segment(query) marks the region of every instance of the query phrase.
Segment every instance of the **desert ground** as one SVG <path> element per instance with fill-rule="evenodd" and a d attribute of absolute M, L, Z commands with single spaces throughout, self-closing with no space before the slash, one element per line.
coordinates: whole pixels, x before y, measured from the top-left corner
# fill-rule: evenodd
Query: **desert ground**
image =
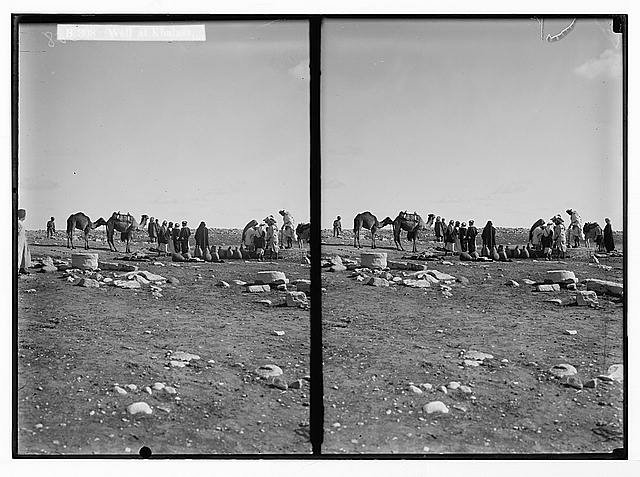
<path fill-rule="evenodd" d="M 619 299 L 599 295 L 597 307 L 570 305 L 575 291 L 536 292 L 522 280 L 542 282 L 549 270 L 571 270 L 578 277 L 577 291 L 584 290 L 583 279 L 592 278 L 623 282 L 623 257 L 599 258 L 600 265 L 592 263 L 593 250 L 570 249 L 564 261 L 516 260 L 509 262 L 462 262 L 456 257 L 441 257 L 434 261 L 402 260 L 452 275 L 459 280 L 446 287 L 414 288 L 393 284 L 387 287 L 370 286 L 352 270 L 332 272 L 323 267 L 323 327 L 325 430 L 323 453 L 514 454 L 556 453 L 608 453 L 623 446 L 623 382 L 592 379 L 608 373 L 610 366 L 623 363 L 623 302 Z M 353 233 L 346 230 L 342 238 L 333 238 L 330 231 L 323 231 L 322 249 L 324 264 L 337 255 L 346 263 L 371 250 L 368 230 L 361 235 L 362 250 L 353 249 Z M 403 232 L 404 253 L 395 250 L 390 229 L 380 230 L 377 251 L 387 252 L 389 261 L 413 255 Z M 526 245 L 528 229 L 497 229 L 497 244 Z M 575 366 L 578 379 L 570 386 L 549 371 L 559 363 Z M 418 251 L 435 250 L 432 232 L 418 242 Z M 439 400 L 449 411 L 428 413 L 422 407 Z M 492 355 L 474 363 L 464 362 L 472 350 Z M 616 248 L 621 249 L 621 234 L 616 234 Z M 505 284 L 513 279 L 519 286 Z M 397 277 L 403 272 L 390 270 Z"/>
<path fill-rule="evenodd" d="M 284 272 L 291 281 L 310 278 L 305 250 L 285 250 L 276 263 L 227 259 L 224 263 L 173 263 L 169 257 L 140 262 L 118 261 L 125 254 L 109 252 L 103 230 L 91 234 L 90 252 L 97 252 L 101 261 L 125 263 L 172 280 L 154 290 L 149 283 L 138 289 L 124 289 L 102 283 L 97 289 L 77 286 L 80 280 L 69 281 L 62 270 L 42 274 L 33 268 L 30 275 L 20 276 L 17 285 L 17 423 L 18 453 L 26 455 L 114 454 L 119 455 L 136 454 L 145 445 L 155 454 L 219 454 L 310 453 L 309 430 L 309 312 L 306 308 L 281 306 L 286 292 L 277 290 L 249 294 L 232 280 L 253 281 L 257 271 L 275 270 Z M 66 247 L 65 232 L 58 232 L 54 239 L 46 239 L 44 231 L 27 231 L 34 264 L 42 257 L 70 261 L 71 250 Z M 239 245 L 241 230 L 210 230 L 212 245 Z M 271 363 L 284 370 L 278 388 L 271 379 L 260 377 L 255 370 Z M 126 408 L 134 402 L 146 402 L 152 413 L 131 415 Z M 131 250 L 151 254 L 141 232 Z M 172 363 L 178 351 L 196 355 L 201 359 Z M 84 252 L 83 242 L 77 234 L 75 242 L 77 252 Z M 229 289 L 215 285 L 221 280 L 230 283 Z M 101 271 L 103 277 L 114 277 L 114 271 Z M 282 382 L 298 384 L 282 390 Z M 272 300 L 272 307 L 259 301 L 265 299 Z M 125 246 L 115 240 L 121 252 Z"/>

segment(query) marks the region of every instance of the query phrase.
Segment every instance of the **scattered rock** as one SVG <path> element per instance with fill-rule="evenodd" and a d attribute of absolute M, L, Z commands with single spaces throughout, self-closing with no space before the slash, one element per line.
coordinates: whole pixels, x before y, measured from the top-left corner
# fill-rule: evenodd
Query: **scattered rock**
<path fill-rule="evenodd" d="M 599 294 L 606 294 L 621 297 L 623 296 L 623 284 L 610 281 L 594 279 L 585 279 L 586 286 L 588 291 L 593 291 Z"/>
<path fill-rule="evenodd" d="M 260 300 L 256 303 L 259 303 L 268 306 L 272 306 L 272 301 L 267 299 L 263 300 Z"/>
<path fill-rule="evenodd" d="M 599 304 L 597 295 L 595 291 L 578 291 L 575 296 L 576 302 L 578 306 L 588 306 L 595 307 Z"/>
<path fill-rule="evenodd" d="M 438 389 L 445 394 L 449 393 L 448 392 L 446 386 L 442 385 L 438 387 Z"/>
<path fill-rule="evenodd" d="M 221 280 L 216 283 L 216 286 L 224 288 L 230 288 L 230 284 L 225 281 L 224 281 Z"/>
<path fill-rule="evenodd" d="M 160 382 L 157 382 L 153 384 L 152 389 L 158 391 L 159 391 L 165 388 L 165 384 Z"/>
<path fill-rule="evenodd" d="M 256 274 L 255 284 L 265 284 L 269 285 L 272 284 L 276 285 L 289 283 L 289 281 L 286 277 L 285 273 L 278 271 L 261 271 Z"/>
<path fill-rule="evenodd" d="M 367 285 L 369 285 L 377 287 L 388 287 L 389 283 L 386 279 L 374 277 L 371 277 L 369 281 L 368 280 Z"/>
<path fill-rule="evenodd" d="M 472 393 L 472 389 L 469 386 L 465 385 L 460 385 L 459 390 L 460 391 L 466 394 Z"/>
<path fill-rule="evenodd" d="M 566 270 L 550 270 L 552 271 L 547 271 L 547 273 L 545 281 L 550 283 L 561 284 L 577 283 L 577 279 L 574 272 Z"/>
<path fill-rule="evenodd" d="M 247 283 L 241 280 L 232 280 L 232 283 L 237 286 L 245 286 Z"/>
<path fill-rule="evenodd" d="M 294 381 L 289 383 L 288 386 L 289 389 L 301 389 L 303 386 L 303 381 L 302 379 L 298 379 Z"/>
<path fill-rule="evenodd" d="M 97 280 L 89 278 L 83 278 L 85 277 L 81 278 L 77 284 L 77 286 L 99 288 L 99 283 Z"/>
<path fill-rule="evenodd" d="M 408 390 L 413 393 L 416 394 L 421 394 L 424 392 L 418 387 L 413 385 L 409 385 Z"/>
<path fill-rule="evenodd" d="M 526 279 L 526 278 L 522 280 L 524 284 L 529 285 L 535 285 L 536 283 L 536 282 L 530 279 Z"/>
<path fill-rule="evenodd" d="M 426 272 L 430 275 L 437 279 L 438 281 L 443 282 L 455 282 L 456 278 L 454 276 L 441 272 L 437 270 L 427 270 Z"/>
<path fill-rule="evenodd" d="M 127 412 L 132 415 L 142 414 L 144 415 L 148 415 L 152 414 L 152 409 L 147 403 L 143 402 L 135 402 L 127 407 Z"/>
<path fill-rule="evenodd" d="M 44 273 L 48 273 L 57 272 L 58 270 L 59 269 L 55 266 L 51 264 L 52 265 L 44 265 L 40 268 L 39 272 Z"/>
<path fill-rule="evenodd" d="M 144 388 L 144 391 L 148 393 L 150 396 L 152 393 L 152 391 L 150 387 L 148 386 Z"/>
<path fill-rule="evenodd" d="M 128 390 L 132 392 L 136 392 L 138 389 L 138 387 L 134 384 L 129 384 L 125 386 Z"/>
<path fill-rule="evenodd" d="M 569 335 L 576 335 L 577 333 L 577 331 L 575 330 L 566 330 L 565 329 L 564 334 Z"/>
<path fill-rule="evenodd" d="M 174 360 L 170 360 L 169 364 L 171 367 L 178 368 L 182 368 L 186 367 L 188 363 L 184 361 Z"/>
<path fill-rule="evenodd" d="M 347 271 L 347 267 L 341 264 L 334 264 L 336 265 L 332 265 L 329 269 L 329 271 L 334 272 L 342 272 Z"/>
<path fill-rule="evenodd" d="M 593 388 L 591 389 L 597 388 L 598 384 L 598 379 L 594 378 L 595 379 L 590 379 L 583 383 L 583 387 L 586 388 Z"/>
<path fill-rule="evenodd" d="M 623 364 L 617 364 L 610 366 L 608 369 L 608 377 L 614 381 L 618 382 L 622 382 L 624 379 L 624 368 Z"/>
<path fill-rule="evenodd" d="M 510 280 L 506 282 L 505 285 L 508 286 L 516 288 L 520 286 L 518 282 L 514 280 Z"/>
<path fill-rule="evenodd" d="M 423 390 L 428 391 L 432 390 L 433 388 L 433 386 L 429 383 L 423 383 L 419 385 Z"/>
<path fill-rule="evenodd" d="M 269 385 L 278 389 L 284 390 L 288 390 L 288 385 L 286 381 L 281 377 L 277 376 L 272 378 L 269 381 Z"/>
<path fill-rule="evenodd" d="M 470 360 L 466 359 L 462 361 L 465 366 L 475 367 L 480 366 L 481 363 L 482 365 L 482 361 Z"/>
<path fill-rule="evenodd" d="M 173 387 L 169 386 L 165 386 L 163 389 L 164 392 L 168 394 L 177 394 L 177 390 Z"/>
<path fill-rule="evenodd" d="M 270 364 L 265 365 L 261 366 L 254 371 L 259 376 L 266 379 L 267 378 L 281 376 L 283 373 L 282 369 L 276 365 Z"/>
<path fill-rule="evenodd" d="M 455 390 L 459 388 L 461 386 L 459 382 L 453 381 L 447 385 L 447 388 L 451 390 Z"/>
<path fill-rule="evenodd" d="M 426 414 L 439 413 L 449 413 L 449 409 L 443 402 L 439 401 L 433 401 L 423 406 L 423 410 Z"/>
<path fill-rule="evenodd" d="M 278 336 L 284 336 L 285 334 L 285 332 L 283 331 L 272 331 L 273 335 Z"/>
<path fill-rule="evenodd" d="M 582 389 L 583 385 L 579 377 L 574 375 L 568 375 L 563 377 L 561 382 L 563 385 L 577 389 Z"/>
<path fill-rule="evenodd" d="M 177 278 L 173 277 L 169 277 L 167 280 L 167 282 L 171 284 L 176 286 L 180 284 L 180 282 Z"/>
<path fill-rule="evenodd" d="M 422 279 L 418 280 L 406 278 L 400 281 L 402 285 L 413 288 L 430 288 L 432 284 L 428 281 Z"/>
<path fill-rule="evenodd" d="M 286 293 L 286 297 L 285 298 L 287 307 L 305 307 L 309 304 L 307 296 L 304 292 L 298 291 L 291 291 Z"/>
<path fill-rule="evenodd" d="M 569 364 L 558 364 L 549 369 L 549 372 L 553 375 L 559 378 L 562 378 L 566 376 L 570 376 L 578 374 L 576 368 Z"/>
<path fill-rule="evenodd" d="M 460 276 L 455 280 L 463 285 L 469 285 L 470 283 L 469 279 L 463 276 Z"/>
<path fill-rule="evenodd" d="M 138 282 L 134 280 L 114 280 L 113 283 L 114 286 L 125 289 L 137 289 L 141 288 L 141 284 Z"/>
<path fill-rule="evenodd" d="M 128 394 L 126 390 L 123 388 L 119 386 L 114 386 L 114 391 L 117 393 L 121 395 L 125 395 Z"/>
<path fill-rule="evenodd" d="M 577 285 L 574 283 L 570 283 L 566 285 L 567 290 L 577 290 Z"/>
<path fill-rule="evenodd" d="M 295 281 L 295 283 L 297 290 L 305 293 L 308 294 L 310 293 L 311 281 L 306 279 L 300 279 Z"/>
<path fill-rule="evenodd" d="M 561 299 L 548 299 L 550 300 L 545 300 L 545 302 L 550 303 L 552 303 L 558 305 L 563 305 L 563 303 Z"/>

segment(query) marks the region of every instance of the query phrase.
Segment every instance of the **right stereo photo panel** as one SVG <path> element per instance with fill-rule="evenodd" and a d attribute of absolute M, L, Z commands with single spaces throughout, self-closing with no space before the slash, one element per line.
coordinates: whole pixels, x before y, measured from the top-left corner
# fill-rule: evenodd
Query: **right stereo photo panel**
<path fill-rule="evenodd" d="M 625 446 L 625 336 L 623 122 L 623 35 L 616 32 L 611 18 L 539 18 L 523 19 L 326 19 L 322 28 L 321 128 L 322 132 L 322 299 L 325 416 L 323 454 L 604 454 Z"/>

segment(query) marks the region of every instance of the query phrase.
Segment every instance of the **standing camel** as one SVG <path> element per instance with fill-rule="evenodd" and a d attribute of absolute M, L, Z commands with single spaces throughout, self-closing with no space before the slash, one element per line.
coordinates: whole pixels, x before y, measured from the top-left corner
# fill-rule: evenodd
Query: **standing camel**
<path fill-rule="evenodd" d="M 89 250 L 88 240 L 88 236 L 91 230 L 95 228 L 96 226 L 87 215 L 81 212 L 79 212 L 69 216 L 67 220 L 67 248 L 74 249 L 73 240 L 73 233 L 76 228 L 84 232 L 85 249 Z"/>
<path fill-rule="evenodd" d="M 107 241 L 111 251 L 119 252 L 118 251 L 114 243 L 114 232 L 116 231 L 121 232 L 121 241 L 126 242 L 126 249 L 125 253 L 131 253 L 130 248 L 130 243 L 132 236 L 132 232 L 139 230 L 140 228 L 134 217 L 129 214 L 124 215 L 114 211 L 112 215 L 106 222 L 103 218 L 99 218 L 95 223 L 94 227 L 105 225 L 106 227 Z M 143 221 L 145 216 L 141 218 Z"/>
<path fill-rule="evenodd" d="M 603 233 L 602 229 L 597 222 L 591 223 L 587 221 L 583 227 L 583 231 L 585 239 L 585 246 L 590 249 L 593 244 L 596 244 L 598 247 L 598 251 L 602 251 L 604 247 L 603 246 Z"/>
<path fill-rule="evenodd" d="M 407 231 L 407 239 L 413 241 L 413 252 L 417 252 L 416 242 L 419 231 L 432 226 L 434 221 L 435 215 L 433 214 L 429 214 L 427 224 L 417 213 L 409 214 L 405 211 L 400 213 L 393 222 L 394 240 L 396 246 L 398 250 L 404 250 L 401 243 L 400 235 L 402 230 Z"/>
<path fill-rule="evenodd" d="M 381 222 L 370 212 L 366 211 L 355 216 L 354 221 L 354 247 L 360 248 L 360 230 L 363 228 L 371 231 L 372 248 L 376 248 L 375 238 L 375 234 L 378 229 L 394 223 L 391 218 L 387 217 Z"/>

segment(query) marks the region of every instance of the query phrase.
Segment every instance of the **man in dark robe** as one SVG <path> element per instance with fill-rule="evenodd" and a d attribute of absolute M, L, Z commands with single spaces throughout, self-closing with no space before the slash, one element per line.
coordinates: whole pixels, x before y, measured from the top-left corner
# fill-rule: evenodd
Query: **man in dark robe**
<path fill-rule="evenodd" d="M 156 240 L 158 230 L 157 229 L 157 225 L 154 218 L 152 217 L 149 222 L 148 229 L 149 241 L 153 244 Z"/>
<path fill-rule="evenodd" d="M 202 252 L 209 248 L 209 239 L 208 230 L 206 226 L 205 222 L 201 222 L 195 233 L 195 238 L 196 246 L 199 246 Z"/>
<path fill-rule="evenodd" d="M 467 239 L 468 229 L 465 222 L 463 222 L 460 227 L 458 233 L 460 243 L 461 247 L 461 252 L 468 252 L 468 246 Z"/>
<path fill-rule="evenodd" d="M 474 224 L 473 220 L 469 220 L 469 226 L 467 229 L 467 249 L 468 253 L 476 252 L 477 245 L 476 244 L 476 239 L 478 231 Z"/>
<path fill-rule="evenodd" d="M 180 253 L 181 250 L 179 237 L 180 235 L 180 228 L 179 223 L 180 222 L 176 221 L 173 228 L 172 233 L 172 238 L 174 249 L 176 253 Z"/>
<path fill-rule="evenodd" d="M 483 247 L 486 246 L 490 251 L 496 244 L 496 231 L 492 224 L 492 221 L 488 221 L 483 230 L 482 235 Z"/>
<path fill-rule="evenodd" d="M 604 246 L 607 252 L 611 252 L 611 251 L 615 250 L 615 246 L 614 242 L 612 229 L 611 222 L 609 218 L 605 218 L 606 225 L 603 231 L 603 240 Z"/>
<path fill-rule="evenodd" d="M 189 253 L 189 238 L 191 234 L 190 228 L 187 225 L 187 221 L 182 221 L 182 227 L 179 233 L 180 251 L 183 253 Z"/>

